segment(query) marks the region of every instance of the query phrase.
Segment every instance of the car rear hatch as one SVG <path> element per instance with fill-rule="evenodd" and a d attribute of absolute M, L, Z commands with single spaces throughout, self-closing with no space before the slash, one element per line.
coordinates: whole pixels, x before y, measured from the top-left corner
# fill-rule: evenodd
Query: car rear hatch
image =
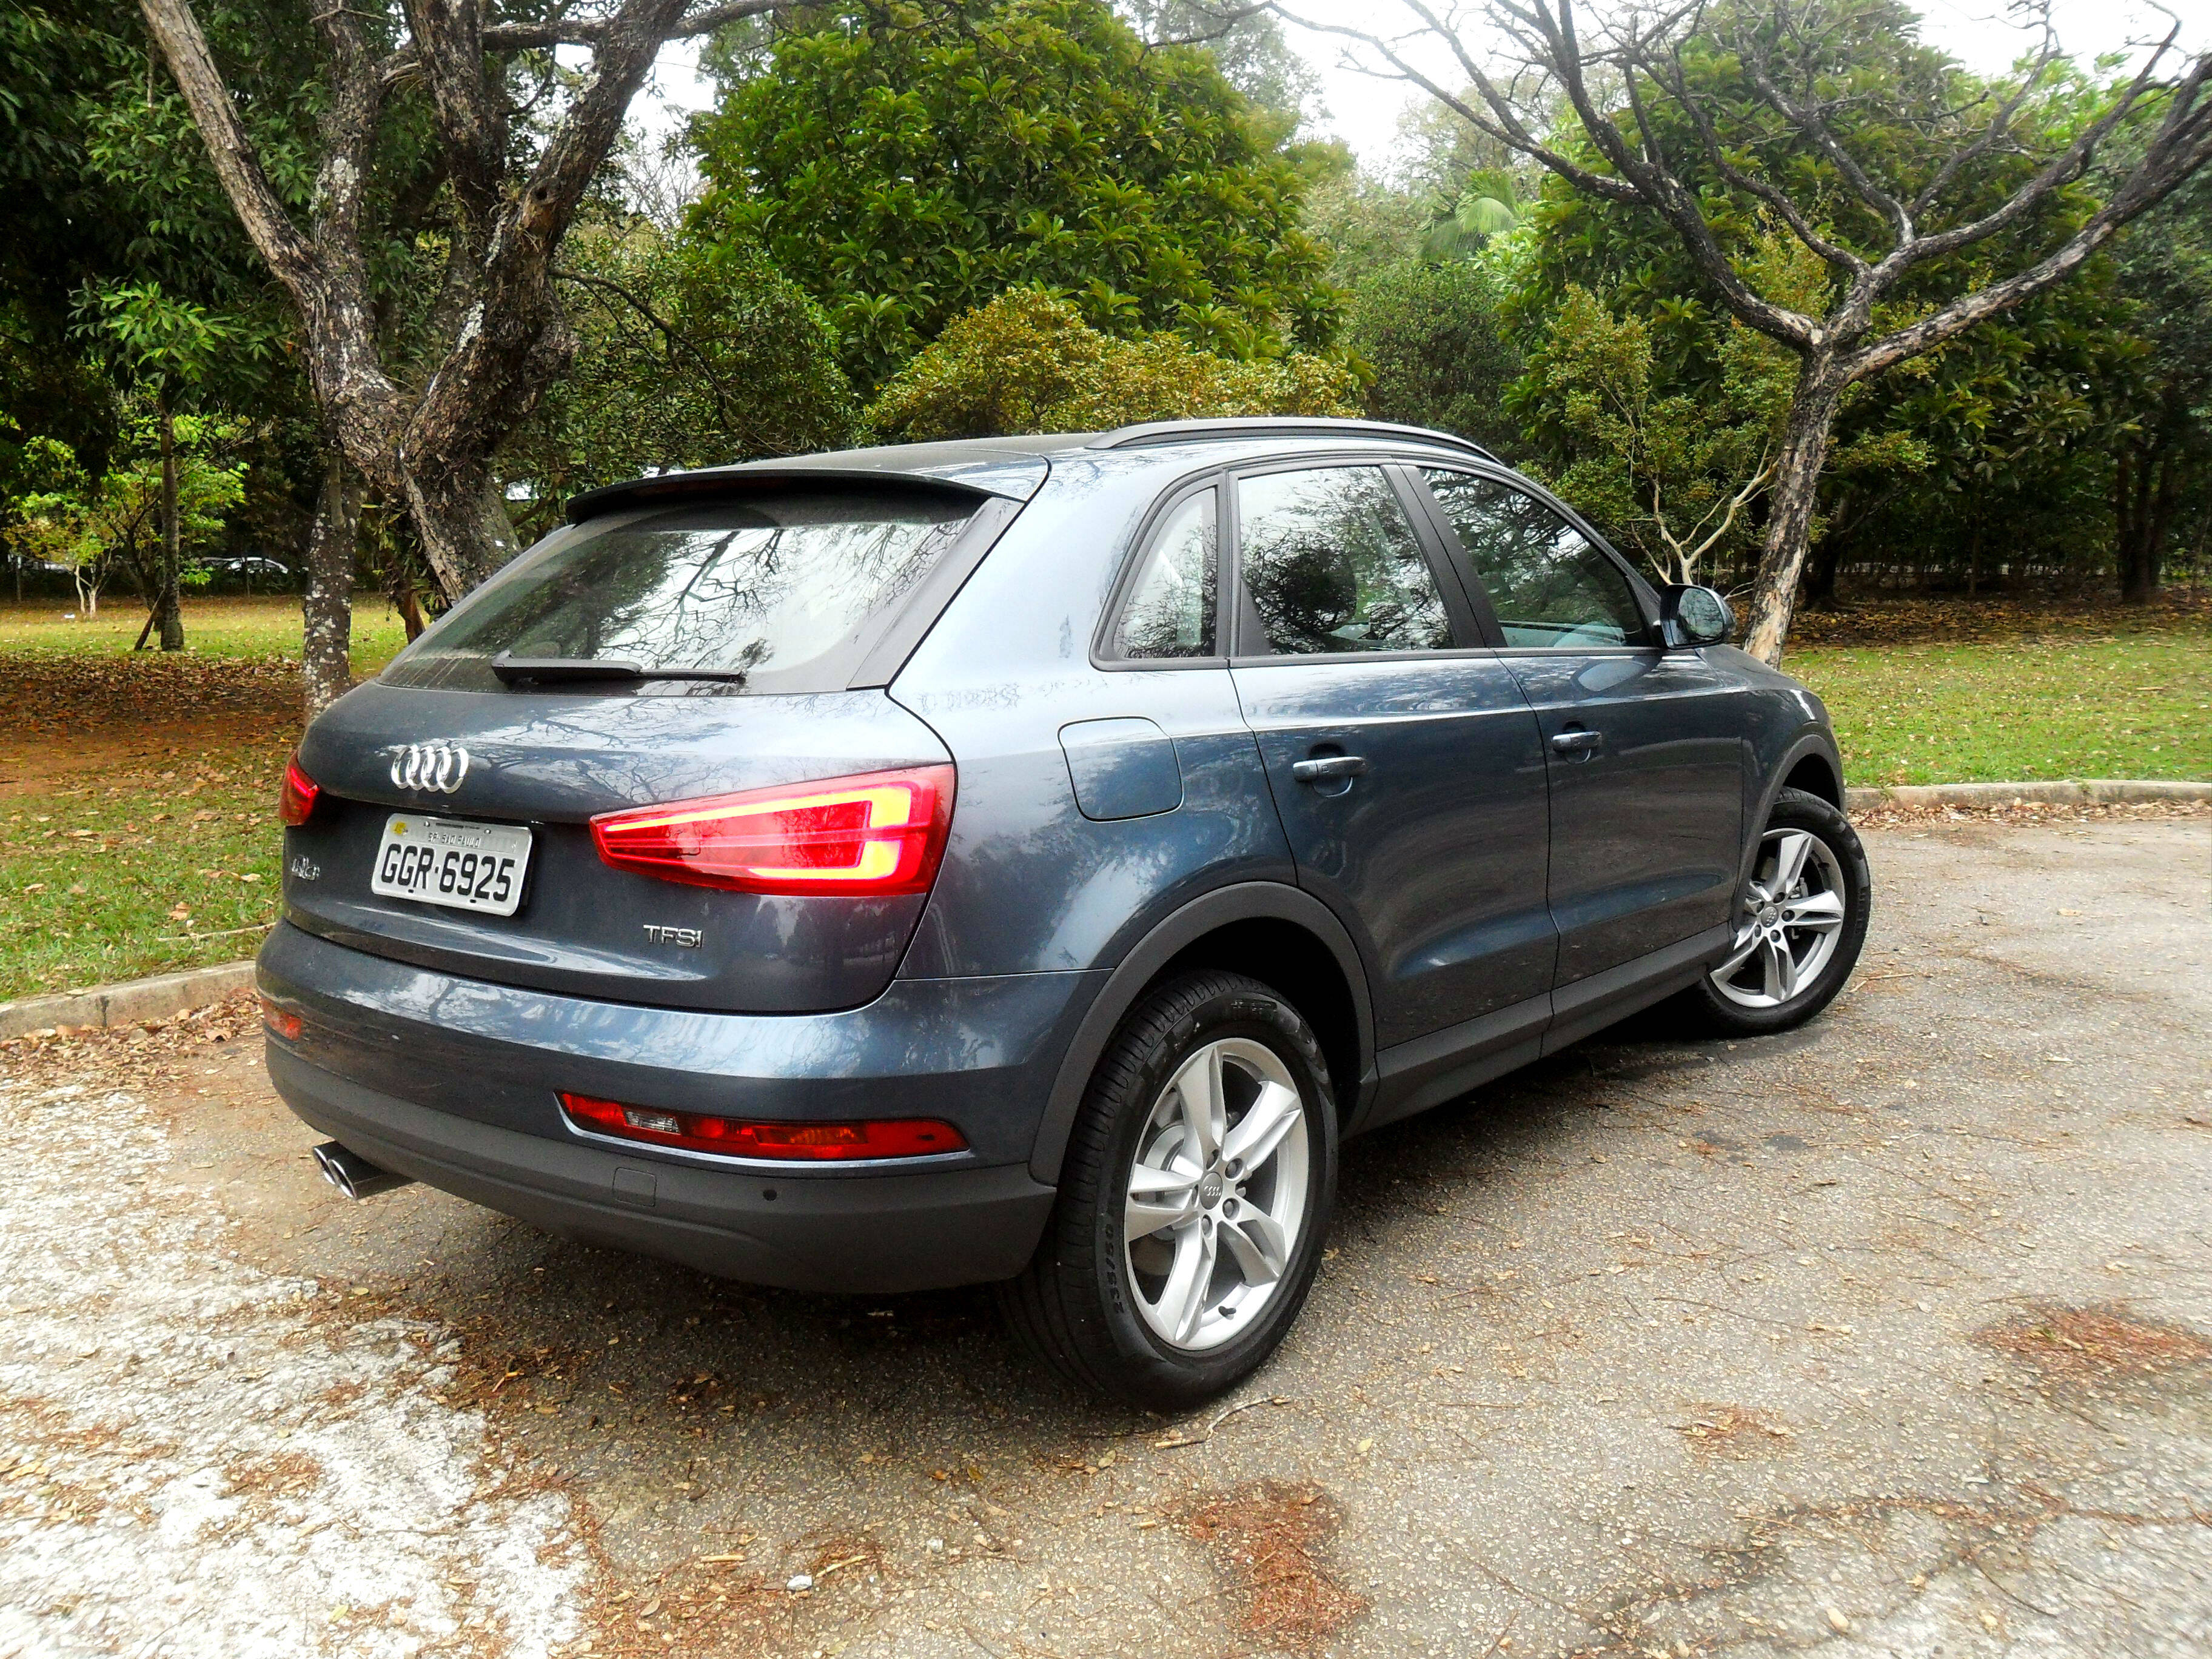
<path fill-rule="evenodd" d="M 623 1002 L 745 1012 L 819 1012 L 869 1002 L 890 980 L 927 900 L 927 872 L 869 871 L 882 840 L 920 855 L 943 823 L 873 830 L 908 809 L 947 817 L 957 790 L 949 753 L 927 726 L 890 699 L 884 684 L 1019 505 L 1003 497 L 909 481 L 772 477 L 671 501 L 636 501 L 556 533 L 450 613 L 373 682 L 344 697 L 309 729 L 298 763 L 316 793 L 303 821 L 286 832 L 285 916 L 295 926 L 349 946 L 466 977 Z M 627 811 L 650 820 L 641 830 L 594 837 L 593 819 Z M 763 823 L 797 842 L 761 842 Z"/>

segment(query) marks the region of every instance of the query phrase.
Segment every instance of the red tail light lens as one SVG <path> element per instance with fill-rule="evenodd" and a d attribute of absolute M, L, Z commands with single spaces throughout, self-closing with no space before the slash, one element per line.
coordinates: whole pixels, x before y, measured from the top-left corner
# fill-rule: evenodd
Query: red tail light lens
<path fill-rule="evenodd" d="M 320 791 L 319 787 L 301 769 L 296 754 L 288 762 L 280 793 L 279 818 L 287 827 L 297 827 L 307 823 L 313 812 Z"/>
<path fill-rule="evenodd" d="M 266 1027 L 284 1038 L 295 1041 L 301 1036 L 302 1022 L 301 1015 L 286 1010 L 263 994 L 258 999 Z"/>
<path fill-rule="evenodd" d="M 645 1143 L 738 1157 L 799 1162 L 812 1162 L 938 1156 L 966 1150 L 967 1144 L 957 1128 L 941 1121 L 913 1119 L 817 1123 L 758 1121 L 635 1106 L 564 1091 L 559 1097 L 570 1119 L 585 1130 Z"/>
<path fill-rule="evenodd" d="M 611 866 L 679 882 L 740 891 L 880 896 L 927 892 L 935 877 L 949 830 L 955 783 L 954 768 L 939 765 L 850 776 L 601 815 L 591 822 L 600 857 Z"/>

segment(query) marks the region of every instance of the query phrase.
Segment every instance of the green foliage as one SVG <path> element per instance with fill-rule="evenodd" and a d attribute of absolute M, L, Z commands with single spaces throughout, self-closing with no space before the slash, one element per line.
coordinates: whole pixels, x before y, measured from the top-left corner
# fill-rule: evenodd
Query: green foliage
<path fill-rule="evenodd" d="M 1906 569 L 1973 579 L 1984 548 L 2001 549 L 2014 567 L 2048 570 L 2107 556 L 2110 529 L 2101 524 L 2114 415 L 2097 397 L 2136 353 L 2109 258 L 2095 259 L 2074 280 L 1850 392 L 1836 423 L 1813 530 L 1814 598 L 1832 586 L 1839 566 Z M 1664 567 L 1668 540 L 1649 513 L 1652 479 L 1707 477 L 1680 501 L 1692 525 L 1753 477 L 1769 417 L 1763 393 L 1746 400 L 1746 343 L 1671 230 L 1652 213 L 1601 202 L 1548 178 L 1524 217 L 1530 258 L 1504 303 L 1506 326 L 1528 345 L 1531 372 L 1512 395 L 1541 464 L 1594 519 Z M 1918 40 L 1917 19 L 1894 0 L 1850 0 L 1823 16 L 1824 31 L 1806 43 L 1848 147 L 1908 199 L 1936 165 L 1942 123 L 1990 88 Z M 1887 234 L 1807 140 L 1765 111 L 1735 55 L 1707 31 L 1685 49 L 1685 75 L 1713 113 L 1735 165 L 1781 185 L 1823 234 L 1877 258 Z M 1650 396 L 1673 410 L 1651 429 L 1671 429 L 1684 413 L 1696 424 L 1672 457 L 1613 458 L 1603 427 L 1571 417 L 1566 387 L 1548 379 L 1547 343 L 1577 288 L 1613 319 L 1639 325 L 1649 355 Z M 1698 134 L 1669 99 L 1644 103 L 1656 137 L 1692 189 L 1734 266 L 1759 293 L 1816 315 L 1832 302 L 1832 273 L 1777 223 L 1768 205 L 1711 174 Z M 1901 325 L 1980 283 L 2031 263 L 2094 210 L 2089 191 L 2078 185 L 2056 193 L 2003 232 L 1965 253 L 1927 261 L 1876 312 L 1878 331 Z M 2102 107 L 2106 93 L 2078 76 L 2057 76 L 2022 112 L 2021 143 L 1966 170 L 1947 199 L 1946 222 L 1992 210 L 2034 168 L 2033 143 L 2056 142 Z M 1706 555 L 1709 574 L 1726 583 L 1742 578 L 1765 516 L 1756 500 Z"/>
<path fill-rule="evenodd" d="M 151 589 L 161 490 L 158 414 L 149 395 L 141 392 L 128 400 L 116 463 L 98 477 L 87 472 L 67 446 L 52 438 L 34 435 L 25 447 L 27 489 L 16 501 L 17 521 L 5 532 L 16 550 L 32 558 L 65 566 L 76 574 L 81 594 L 89 604 L 118 566 L 131 572 L 143 589 Z M 243 422 L 192 415 L 174 416 L 180 550 L 188 556 L 210 546 L 223 534 L 226 516 L 244 501 L 246 465 L 230 453 L 244 434 Z"/>
<path fill-rule="evenodd" d="M 1158 334 L 1126 341 L 1091 328 L 1073 303 L 1038 289 L 1012 290 L 957 321 L 888 384 L 867 415 L 868 427 L 881 441 L 914 441 L 981 435 L 1094 430 L 1149 420 L 1263 415 L 1346 416 L 1358 413 L 1356 378 L 1343 367 L 1304 353 L 1268 362 L 1240 362 L 1199 349 L 1174 335 Z"/>
<path fill-rule="evenodd" d="M 529 422 L 499 454 L 500 474 L 530 498 L 514 504 L 519 529 L 538 533 L 558 521 L 562 501 L 576 492 L 662 467 L 708 465 L 839 447 L 849 440 L 859 412 L 835 355 L 835 336 L 819 307 L 773 267 L 756 246 L 732 240 L 686 249 L 642 220 L 577 227 L 563 246 L 562 296 L 580 345 L 571 372 L 549 389 Z"/>
<path fill-rule="evenodd" d="M 1499 326 L 1498 278 L 1484 265 L 1468 260 L 1441 264 L 1406 261 L 1388 266 L 1366 278 L 1354 291 L 1346 333 L 1347 348 L 1374 373 L 1365 399 L 1367 413 L 1376 418 L 1455 432 L 1509 457 L 1522 451 L 1517 422 L 1504 408 L 1504 392 L 1520 369 L 1520 356 Z"/>
<path fill-rule="evenodd" d="M 1120 337 L 1172 329 L 1198 347 L 1243 360 L 1327 349 L 1337 331 L 1340 296 L 1319 280 L 1328 252 L 1299 227 L 1304 183 L 1253 109 L 1200 50 L 1146 46 L 1103 0 L 951 0 L 926 9 L 903 1 L 840 0 L 776 39 L 756 71 L 732 80 L 696 131 L 713 190 L 695 216 L 694 234 L 708 242 L 757 241 L 780 268 L 830 308 L 854 383 L 872 392 L 953 319 L 1012 287 L 1036 285 L 1067 290 L 1090 325 Z"/>

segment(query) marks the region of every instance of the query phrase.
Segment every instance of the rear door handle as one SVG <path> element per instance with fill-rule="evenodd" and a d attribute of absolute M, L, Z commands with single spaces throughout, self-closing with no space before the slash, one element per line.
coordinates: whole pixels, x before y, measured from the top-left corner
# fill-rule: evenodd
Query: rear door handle
<path fill-rule="evenodd" d="M 1366 772 L 1368 763 L 1365 757 L 1354 755 L 1337 755 L 1294 762 L 1291 769 L 1292 775 L 1297 781 L 1309 783 L 1356 777 Z"/>
<path fill-rule="evenodd" d="M 1575 757 L 1585 757 L 1602 747 L 1604 739 L 1601 732 L 1585 729 L 1575 729 L 1559 732 L 1551 738 L 1551 745 L 1555 751 Z"/>

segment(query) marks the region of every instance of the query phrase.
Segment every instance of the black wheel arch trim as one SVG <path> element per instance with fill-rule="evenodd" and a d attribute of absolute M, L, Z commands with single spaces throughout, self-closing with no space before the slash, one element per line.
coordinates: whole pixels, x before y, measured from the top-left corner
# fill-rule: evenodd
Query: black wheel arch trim
<path fill-rule="evenodd" d="M 1029 1170 L 1039 1182 L 1056 1182 L 1078 1111 L 1093 1071 L 1117 1028 L 1158 973 L 1181 952 L 1213 932 L 1239 922 L 1263 921 L 1288 922 L 1311 934 L 1331 953 L 1351 993 L 1357 1036 L 1357 1098 L 1338 1103 L 1346 1121 L 1354 1119 L 1376 1085 L 1374 1019 L 1364 966 L 1347 930 L 1326 904 L 1302 890 L 1278 881 L 1237 883 L 1202 894 L 1165 917 L 1127 952 L 1091 1004 L 1062 1057 L 1034 1143 Z"/>
<path fill-rule="evenodd" d="M 1780 795 L 1797 766 L 1808 757 L 1819 758 L 1830 769 L 1839 796 L 1844 793 L 1843 771 L 1839 750 L 1831 733 L 1820 726 L 1808 726 L 1793 739 L 1765 778 L 1755 811 L 1748 817 L 1740 860 L 1738 886 L 1749 878 L 1767 823 Z M 1838 801 L 1836 810 L 1844 810 Z"/>

